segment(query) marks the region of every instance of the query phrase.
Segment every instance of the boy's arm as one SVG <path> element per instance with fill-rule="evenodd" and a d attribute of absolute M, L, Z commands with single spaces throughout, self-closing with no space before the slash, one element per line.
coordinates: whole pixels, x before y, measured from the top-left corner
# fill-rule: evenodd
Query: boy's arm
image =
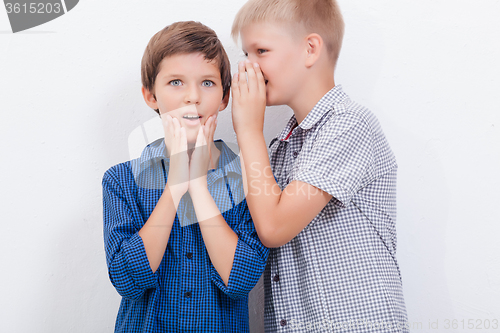
<path fill-rule="evenodd" d="M 232 298 L 245 297 L 255 285 L 263 272 L 267 259 L 268 251 L 260 241 L 254 229 L 248 209 L 234 218 L 239 219 L 236 229 L 231 228 L 221 214 L 208 189 L 200 187 L 190 192 L 204 242 L 210 257 L 212 264 L 220 277 L 214 272 L 213 278 L 217 286 Z M 243 201 L 238 208 L 247 207 Z"/>
<path fill-rule="evenodd" d="M 309 184 L 299 181 L 292 181 L 282 192 L 274 179 L 263 134 L 263 127 L 266 98 L 265 94 L 266 88 L 263 76 L 258 66 L 247 63 L 239 63 L 239 74 L 235 75 L 232 83 L 233 99 L 233 123 L 237 136 L 244 177 L 245 189 L 248 204 L 256 229 L 263 244 L 268 247 L 280 247 L 295 237 L 325 206 L 332 199 L 331 195 Z M 248 76 L 248 84 L 245 75 L 245 70 Z"/>
<path fill-rule="evenodd" d="M 144 224 L 141 216 L 137 216 L 136 198 L 130 195 L 130 190 L 137 186 L 131 171 L 122 165 L 107 171 L 103 178 L 104 237 L 105 241 L 107 263 L 110 279 L 117 290 L 123 297 L 135 300 L 140 298 L 147 289 L 158 287 L 157 276 L 156 272 L 163 258 L 180 199 L 187 190 L 188 180 L 187 167 L 188 163 L 187 148 L 185 133 L 177 122 L 170 118 L 164 121 L 167 128 L 165 135 L 171 153 L 169 176 L 164 190 L 152 213 Z M 125 177 L 118 177 L 118 173 L 128 175 Z"/>
<path fill-rule="evenodd" d="M 163 258 L 166 249 L 179 202 L 188 188 L 189 177 L 188 174 L 188 166 L 187 143 L 185 129 L 181 127 L 178 119 L 167 115 L 162 118 L 164 126 L 165 138 L 165 143 L 168 148 L 170 156 L 170 165 L 167 183 L 161 196 L 149 218 L 139 232 L 139 235 L 142 239 L 152 272 L 156 272 Z"/>
<path fill-rule="evenodd" d="M 233 265 L 234 255 L 237 247 L 238 237 L 235 232 L 231 229 L 224 219 L 207 188 L 202 187 L 190 191 L 190 193 L 205 245 L 211 261 L 213 265 L 221 277 L 227 287 L 231 270 Z"/>
<path fill-rule="evenodd" d="M 238 141 L 241 152 L 240 156 L 243 172 L 243 176 L 246 180 L 245 191 L 248 204 L 256 229 L 261 240 L 264 245 L 272 248 L 279 247 L 287 243 L 302 231 L 321 211 L 331 199 L 331 195 L 307 183 L 299 181 L 293 181 L 282 191 L 276 182 L 271 169 L 264 138 L 262 132 L 248 132 L 238 134 Z"/>
<path fill-rule="evenodd" d="M 131 172 L 125 166 L 120 165 L 107 171 L 104 175 L 102 183 L 103 189 L 103 197 L 104 239 L 108 272 L 111 282 L 121 296 L 134 300 L 141 298 L 147 289 L 156 288 L 158 284 L 157 276 L 151 269 L 142 239 L 139 235 L 139 227 L 143 222 L 136 212 L 135 204 L 125 188 L 133 185 L 134 180 L 132 175 L 125 177 L 118 176 Z"/>
<path fill-rule="evenodd" d="M 104 236 L 109 275 L 112 283 L 122 296 L 132 299 L 138 299 L 148 289 L 157 287 L 157 279 L 156 272 L 163 258 L 181 195 L 177 194 L 166 186 L 152 213 L 139 231 L 137 226 L 142 224 L 133 213 L 131 207 L 134 203 L 127 199 L 126 191 L 122 187 L 128 184 L 121 184 L 113 170 L 109 170 L 103 178 Z"/>
<path fill-rule="evenodd" d="M 238 234 L 227 224 L 209 191 L 207 185 L 207 171 L 212 154 L 212 149 L 216 149 L 213 143 L 213 135 L 217 124 L 211 116 L 204 126 L 200 126 L 195 149 L 191 157 L 189 190 L 204 242 L 213 265 L 223 282 L 222 290 L 232 297 L 236 297 L 247 294 L 261 275 L 266 259 L 262 259 L 261 253 L 265 251 L 260 241 L 256 242 L 252 239 L 242 240 L 244 232 L 239 229 Z M 234 274 L 239 275 L 241 266 L 252 271 L 257 266 L 262 266 L 262 270 L 259 270 L 254 282 L 247 291 L 247 283 L 242 283 L 238 277 L 234 278 Z M 245 253 L 245 262 L 239 261 L 239 254 Z M 253 247 L 246 244 L 251 242 Z M 212 162 L 211 168 L 215 167 Z M 212 143 L 207 146 L 207 142 Z M 246 274 L 251 275 L 251 271 Z"/>
<path fill-rule="evenodd" d="M 182 195 L 175 194 L 175 192 L 171 191 L 167 185 L 164 190 L 152 213 L 142 228 L 140 229 L 138 233 L 143 242 L 151 270 L 155 273 L 163 259 L 173 224 L 176 214 L 176 207 L 178 207 Z"/>

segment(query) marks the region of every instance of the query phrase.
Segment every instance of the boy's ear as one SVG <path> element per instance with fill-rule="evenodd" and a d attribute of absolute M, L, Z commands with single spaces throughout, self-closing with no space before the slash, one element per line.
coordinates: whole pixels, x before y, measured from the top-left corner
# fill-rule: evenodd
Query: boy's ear
<path fill-rule="evenodd" d="M 319 34 L 314 33 L 307 35 L 306 40 L 306 50 L 307 56 L 306 54 L 305 64 L 308 68 L 314 65 L 320 56 L 323 51 L 324 43 L 322 38 Z"/>
<path fill-rule="evenodd" d="M 156 110 L 158 109 L 158 104 L 155 97 L 153 93 L 152 93 L 147 89 L 146 89 L 143 85 L 141 89 L 142 93 L 142 94 L 147 105 L 153 109 Z"/>
<path fill-rule="evenodd" d="M 225 97 L 223 99 L 219 108 L 219 111 L 221 111 L 225 109 L 226 109 L 227 106 L 229 101 L 229 95 L 231 94 L 227 93 Z"/>

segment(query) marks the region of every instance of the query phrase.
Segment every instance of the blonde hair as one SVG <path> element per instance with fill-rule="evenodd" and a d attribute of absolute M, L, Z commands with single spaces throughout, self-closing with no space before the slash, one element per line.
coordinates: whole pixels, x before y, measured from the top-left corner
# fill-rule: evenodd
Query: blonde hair
<path fill-rule="evenodd" d="M 255 23 L 281 23 L 287 25 L 292 28 L 301 28 L 308 33 L 316 33 L 321 36 L 326 46 L 330 59 L 335 65 L 339 56 L 344 34 L 344 23 L 343 18 L 336 0 L 249 0 L 239 11 L 234 20 L 231 33 L 232 38 L 237 42 L 241 30 L 250 24 Z"/>

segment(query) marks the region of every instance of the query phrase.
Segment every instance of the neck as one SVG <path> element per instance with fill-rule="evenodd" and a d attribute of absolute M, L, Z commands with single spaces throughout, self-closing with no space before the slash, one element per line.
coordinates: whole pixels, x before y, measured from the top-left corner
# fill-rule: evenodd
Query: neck
<path fill-rule="evenodd" d="M 298 123 L 300 124 L 314 107 L 326 93 L 332 89 L 335 85 L 333 73 L 333 67 L 331 70 L 331 74 L 324 75 L 330 71 L 330 69 L 325 71 L 325 68 L 311 68 L 311 72 L 307 73 L 299 92 L 294 95 L 293 99 L 288 105 L 293 111 Z"/>

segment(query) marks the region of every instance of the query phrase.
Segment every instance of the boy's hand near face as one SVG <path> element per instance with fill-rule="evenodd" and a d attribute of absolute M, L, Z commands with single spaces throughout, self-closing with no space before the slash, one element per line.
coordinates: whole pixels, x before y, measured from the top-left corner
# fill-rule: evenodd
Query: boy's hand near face
<path fill-rule="evenodd" d="M 239 73 L 234 75 L 232 83 L 232 116 L 234 129 L 237 134 L 242 134 L 242 132 L 255 133 L 255 131 L 263 133 L 264 116 L 266 104 L 266 84 L 261 70 L 258 64 L 253 64 L 247 60 L 244 62 L 240 62 L 238 69 Z"/>
<path fill-rule="evenodd" d="M 170 165 L 166 188 L 170 189 L 175 208 L 184 194 L 189 191 L 205 245 L 211 259 L 212 263 L 226 285 L 228 285 L 238 239 L 237 235 L 228 225 L 221 214 L 207 187 L 207 171 L 216 167 L 217 155 L 212 153 L 216 150 L 213 142 L 213 138 L 217 123 L 216 117 L 212 116 L 208 118 L 204 125 L 200 125 L 195 146 L 190 157 L 188 153 L 188 146 L 185 129 L 180 125 L 179 120 L 167 114 L 162 116 L 165 134 L 165 143 L 170 155 Z M 153 270 L 157 268 L 160 261 L 156 259 Z M 169 237 L 165 233 L 164 238 L 168 242 Z M 221 243 L 221 239 L 226 240 Z M 170 232 L 170 228 L 166 231 Z"/>
<path fill-rule="evenodd" d="M 207 189 L 207 173 L 208 169 L 214 169 L 216 166 L 212 158 L 212 153 L 213 137 L 217 123 L 217 119 L 212 116 L 208 118 L 205 124 L 200 126 L 194 151 L 193 152 L 189 164 L 189 183 L 188 190 L 191 194 L 198 189 Z"/>
<path fill-rule="evenodd" d="M 189 183 L 189 158 L 187 152 L 187 141 L 185 128 L 181 127 L 178 119 L 174 118 L 167 114 L 165 114 L 162 119 L 165 135 L 165 142 L 170 158 L 170 164 L 167 182 L 167 186 L 171 193 L 175 203 L 178 203 L 181 197 L 188 191 Z"/>
<path fill-rule="evenodd" d="M 233 103 L 232 109 L 233 123 L 239 145 L 244 187 L 247 202 L 259 237 L 263 244 L 268 247 L 280 247 L 292 239 L 322 210 L 332 197 L 328 194 L 309 184 L 293 180 L 282 192 L 272 173 L 266 144 L 263 132 L 264 117 L 266 102 L 266 86 L 264 78 L 259 66 L 248 61 L 239 64 L 239 73 L 234 76 L 232 81 Z"/>

